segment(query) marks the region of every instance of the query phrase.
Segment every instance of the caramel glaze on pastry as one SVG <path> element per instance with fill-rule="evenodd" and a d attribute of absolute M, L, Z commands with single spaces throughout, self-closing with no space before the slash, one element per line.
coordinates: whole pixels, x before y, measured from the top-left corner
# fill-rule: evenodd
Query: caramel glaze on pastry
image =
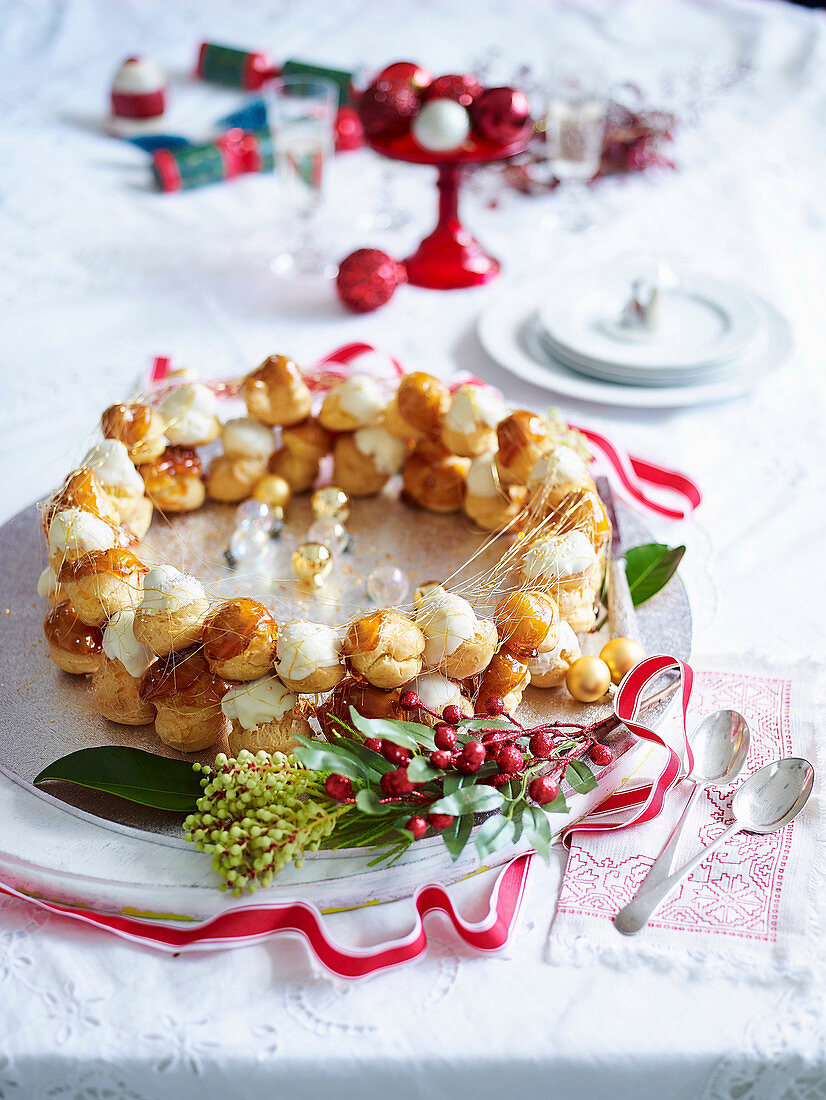
<path fill-rule="evenodd" d="M 394 610 L 380 610 L 363 617 L 351 624 L 345 637 L 343 651 L 352 674 L 379 688 L 390 689 L 399 687 L 415 677 L 421 671 L 425 640 L 424 634 L 412 621 Z"/>
<path fill-rule="evenodd" d="M 439 441 L 424 440 L 418 443 L 406 460 L 402 471 L 403 495 L 406 500 L 428 510 L 440 513 L 451 513 L 461 509 L 466 489 L 466 478 L 470 463 L 469 459 L 450 454 Z"/>
<path fill-rule="evenodd" d="M 334 690 L 318 709 L 317 718 L 326 737 L 331 734 L 346 735 L 337 719 L 351 726 L 350 706 L 354 707 L 359 714 L 366 718 L 378 718 L 397 719 L 405 716 L 399 704 L 400 689 L 390 690 L 383 690 L 359 679 L 347 676 Z"/>
<path fill-rule="evenodd" d="M 88 626 L 79 619 L 70 602 L 66 599 L 51 610 L 44 621 L 44 630 L 51 659 L 64 671 L 73 674 L 93 673 L 102 661 L 102 631 L 97 627 Z"/>
<path fill-rule="evenodd" d="M 504 701 L 506 711 L 514 714 L 521 701 L 523 692 L 530 682 L 530 673 L 525 663 L 502 647 L 494 656 L 490 664 L 483 674 L 475 693 L 475 705 L 476 713 L 485 714 L 487 700 L 493 696 L 501 697 Z"/>
<path fill-rule="evenodd" d="M 295 426 L 283 428 L 281 434 L 281 445 L 298 460 L 309 462 L 313 461 L 318 462 L 332 449 L 332 436 L 315 418 L 310 417 Z"/>
<path fill-rule="evenodd" d="M 227 736 L 231 727 L 221 708 L 221 700 L 232 685 L 211 671 L 203 654 L 201 646 L 182 650 L 154 663 L 143 676 L 139 690 L 142 700 L 157 707 L 155 726 L 159 738 L 166 744 L 182 752 L 192 752 L 207 748 L 221 738 Z"/>
<path fill-rule="evenodd" d="M 553 649 L 558 637 L 559 613 L 557 605 L 551 596 L 536 590 L 522 590 L 507 595 L 496 605 L 495 620 L 503 645 L 513 654 L 523 660 Z"/>
<path fill-rule="evenodd" d="M 205 497 L 205 488 L 201 478 L 201 461 L 195 449 L 185 447 L 169 446 L 157 460 L 137 467 L 144 481 L 146 494 L 155 505 L 164 512 L 181 513 L 197 510 L 203 504 Z"/>
<path fill-rule="evenodd" d="M 153 461 L 162 454 L 167 444 L 164 434 L 165 424 L 164 416 L 155 409 L 143 404 L 115 404 L 106 409 L 101 418 L 101 426 L 104 437 L 118 439 L 126 446 L 130 457 L 136 465 Z"/>
<path fill-rule="evenodd" d="M 211 499 L 224 503 L 237 503 L 249 497 L 254 487 L 266 471 L 266 460 L 260 458 L 242 455 L 220 454 L 215 457 L 211 463 L 205 479 L 206 491 Z"/>
<path fill-rule="evenodd" d="M 499 477 L 503 487 L 514 484 L 525 485 L 537 459 L 552 446 L 553 442 L 548 427 L 538 415 L 525 410 L 517 410 L 500 422 L 497 428 L 497 440 L 498 448 L 495 461 Z"/>
<path fill-rule="evenodd" d="M 450 394 L 448 388 L 439 379 L 424 372 L 414 372 L 403 377 L 400 383 L 395 397 L 391 403 L 393 410 L 387 425 L 392 434 L 397 434 L 400 427 L 406 426 L 413 430 L 412 437 L 417 433 L 434 436 L 438 435 L 441 430 L 443 419 L 450 405 Z M 398 425 L 396 417 L 401 420 L 402 426 Z M 406 437 L 411 437 L 409 430 Z"/>
<path fill-rule="evenodd" d="M 311 410 L 311 394 L 301 375 L 299 368 L 293 360 L 283 355 L 273 355 L 264 360 L 260 366 L 245 377 L 242 388 L 243 395 L 250 417 L 271 426 L 286 426 L 298 424 L 308 416 Z"/>
<path fill-rule="evenodd" d="M 251 681 L 267 674 L 270 670 L 275 653 L 277 630 L 275 619 L 264 605 L 250 598 L 232 598 L 209 614 L 204 626 L 203 639 L 204 654 L 210 669 L 216 675 L 234 680 Z"/>
<path fill-rule="evenodd" d="M 115 547 L 107 550 L 94 551 L 79 558 L 65 561 L 58 572 L 58 582 L 65 590 L 79 618 L 89 626 L 103 626 L 113 614 L 128 607 L 136 607 L 142 596 L 142 578 L 149 571 L 130 549 Z"/>
<path fill-rule="evenodd" d="M 119 528 L 121 526 L 118 512 L 109 496 L 105 492 L 93 471 L 87 467 L 83 467 L 68 475 L 63 484 L 45 504 L 42 514 L 43 528 L 47 533 L 51 522 L 56 513 L 70 507 L 80 508 L 110 523 Z"/>

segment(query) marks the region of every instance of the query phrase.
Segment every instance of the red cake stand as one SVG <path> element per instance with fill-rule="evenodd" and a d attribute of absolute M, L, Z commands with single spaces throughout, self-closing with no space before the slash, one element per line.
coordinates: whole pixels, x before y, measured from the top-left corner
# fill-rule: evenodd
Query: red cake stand
<path fill-rule="evenodd" d="M 436 228 L 405 261 L 409 282 L 414 285 L 441 290 L 463 288 L 484 284 L 497 276 L 501 264 L 481 246 L 459 221 L 458 194 L 462 171 L 465 167 L 502 160 L 524 151 L 529 134 L 514 143 L 503 145 L 470 136 L 459 149 L 444 153 L 434 153 L 423 150 L 409 133 L 387 142 L 370 141 L 372 148 L 381 155 L 396 160 L 438 167 L 439 214 Z"/>

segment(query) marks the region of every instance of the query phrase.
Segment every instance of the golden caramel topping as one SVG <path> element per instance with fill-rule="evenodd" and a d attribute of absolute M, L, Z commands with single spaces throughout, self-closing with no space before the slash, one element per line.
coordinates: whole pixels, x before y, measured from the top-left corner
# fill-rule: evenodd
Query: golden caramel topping
<path fill-rule="evenodd" d="M 185 488 L 181 483 L 185 480 L 201 477 L 201 460 L 196 450 L 187 447 L 169 446 L 159 458 L 152 462 L 139 465 L 137 469 L 144 481 L 148 495 L 168 498 L 177 492 L 183 495 Z"/>
<path fill-rule="evenodd" d="M 69 475 L 61 486 L 47 503 L 44 512 L 44 524 L 47 530 L 54 515 L 58 512 L 70 507 L 76 507 L 88 512 L 101 519 L 110 520 L 114 514 L 113 507 L 94 473 L 91 469 L 84 467 Z"/>
<path fill-rule="evenodd" d="M 554 511 L 560 518 L 559 531 L 566 532 L 572 530 L 582 530 L 587 534 L 596 548 L 600 548 L 610 535 L 611 524 L 603 502 L 594 489 L 572 491 L 562 500 Z"/>
<path fill-rule="evenodd" d="M 332 435 L 323 428 L 315 418 L 309 417 L 295 426 L 282 428 L 281 436 L 283 445 L 297 453 L 301 453 L 306 450 L 322 456 L 328 452 L 332 445 Z"/>
<path fill-rule="evenodd" d="M 299 383 L 303 384 L 303 379 L 299 367 L 291 358 L 283 355 L 271 355 L 244 379 L 244 387 L 265 387 L 291 385 Z"/>
<path fill-rule="evenodd" d="M 405 422 L 420 431 L 432 433 L 438 430 L 441 421 L 450 406 L 450 394 L 448 389 L 439 379 L 424 372 L 414 372 L 403 377 L 398 387 L 397 398 L 399 413 Z"/>
<path fill-rule="evenodd" d="M 59 583 L 77 581 L 84 577 L 102 573 L 111 573 L 117 576 L 125 577 L 135 575 L 145 575 L 149 570 L 136 556 L 132 551 L 123 547 L 115 547 L 110 549 L 92 552 L 72 561 L 66 561 L 61 565 L 58 576 Z"/>
<path fill-rule="evenodd" d="M 495 654 L 483 675 L 481 684 L 480 693 L 504 695 L 513 690 L 525 685 L 527 677 L 527 666 L 504 647 Z"/>
<path fill-rule="evenodd" d="M 318 719 L 326 736 L 329 732 L 341 734 L 346 733 L 335 719 L 338 718 L 349 726 L 351 723 L 350 706 L 354 707 L 358 713 L 367 718 L 381 718 L 396 719 L 404 716 L 399 704 L 400 689 L 385 691 L 363 681 L 348 677 L 341 682 L 318 710 Z"/>
<path fill-rule="evenodd" d="M 217 706 L 232 684 L 211 672 L 200 645 L 170 655 L 155 662 L 144 675 L 140 683 L 139 694 L 145 702 L 175 697 L 188 706 Z"/>
<path fill-rule="evenodd" d="M 145 438 L 149 429 L 154 411 L 148 406 L 141 404 L 115 404 L 106 409 L 101 418 L 101 426 L 103 434 L 106 438 L 118 439 L 131 449 Z"/>
<path fill-rule="evenodd" d="M 401 618 L 395 612 L 388 610 L 380 610 L 363 617 L 352 623 L 347 632 L 344 643 L 344 654 L 348 656 L 358 653 L 372 652 L 379 647 L 382 631 L 390 628 L 396 619 Z"/>
<path fill-rule="evenodd" d="M 444 512 L 456 511 L 460 508 L 465 495 L 467 471 L 469 467 L 469 460 L 452 454 L 438 441 L 424 440 L 417 445 L 406 461 L 402 470 L 403 496 L 408 502 L 433 510 Z"/>
<path fill-rule="evenodd" d="M 516 410 L 500 422 L 497 428 L 497 436 L 499 457 L 505 466 L 510 466 L 518 455 L 527 448 L 535 448 L 538 452 L 547 448 L 551 442 L 547 426 L 539 416 L 526 410 Z"/>
<path fill-rule="evenodd" d="M 558 608 L 552 598 L 539 591 L 519 591 L 505 596 L 496 607 L 494 615 L 500 638 L 508 650 L 522 658 L 535 656 L 538 648 L 547 636 L 550 629 L 558 623 Z"/>
<path fill-rule="evenodd" d="M 210 661 L 225 661 L 241 655 L 256 638 L 270 645 L 274 654 L 277 629 L 276 623 L 271 613 L 263 604 L 248 598 L 233 598 L 215 610 L 206 620 L 203 636 L 204 653 Z"/>
<path fill-rule="evenodd" d="M 60 603 L 51 610 L 44 621 L 44 632 L 48 642 L 59 648 L 76 653 L 89 655 L 102 653 L 102 632 L 99 628 L 88 626 L 79 620 L 70 602 L 67 600 Z"/>

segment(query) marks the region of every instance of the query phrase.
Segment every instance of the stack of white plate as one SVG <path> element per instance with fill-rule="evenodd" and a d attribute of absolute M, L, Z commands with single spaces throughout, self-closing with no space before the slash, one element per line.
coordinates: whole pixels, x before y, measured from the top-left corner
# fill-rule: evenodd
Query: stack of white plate
<path fill-rule="evenodd" d="M 549 354 L 573 371 L 604 381 L 631 385 L 672 386 L 723 381 L 737 375 L 765 337 L 759 301 L 747 291 L 709 278 L 686 277 L 675 287 L 660 292 L 657 324 L 648 331 L 622 325 L 617 301 L 605 293 L 594 293 L 576 302 L 546 302 L 539 311 L 539 338 Z"/>
<path fill-rule="evenodd" d="M 505 368 L 544 388 L 575 397 L 628 406 L 668 407 L 731 397 L 745 391 L 784 360 L 793 344 L 787 322 L 766 300 L 749 290 L 709 277 L 685 274 L 674 286 L 660 290 L 656 323 L 647 329 L 623 324 L 623 288 L 582 291 L 573 281 L 562 294 L 557 283 L 555 287 L 514 288 L 491 302 L 480 319 L 479 333 L 485 347 Z"/>

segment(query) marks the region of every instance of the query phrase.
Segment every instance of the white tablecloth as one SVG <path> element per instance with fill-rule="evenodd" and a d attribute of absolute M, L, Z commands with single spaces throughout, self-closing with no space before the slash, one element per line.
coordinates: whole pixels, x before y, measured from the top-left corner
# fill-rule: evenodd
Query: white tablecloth
<path fill-rule="evenodd" d="M 466 368 L 503 388 L 513 402 L 547 403 L 547 395 L 511 378 L 485 355 L 474 332 L 475 316 L 504 285 L 528 284 L 571 256 L 603 262 L 641 242 L 711 272 L 742 280 L 770 297 L 794 324 L 797 353 L 747 399 L 675 412 L 638 412 L 561 402 L 570 419 L 607 430 L 629 449 L 691 472 L 706 491 L 698 516 L 679 528 L 655 523 L 657 536 L 689 544 L 683 572 L 692 592 L 698 654 L 793 663 L 818 657 L 824 619 L 824 335 L 826 28 L 822 15 L 775 3 L 632 0 L 570 4 L 304 2 L 136 1 L 6 2 L 0 15 L 3 70 L 0 145 L 0 300 L 5 318 L 0 349 L 0 519 L 45 493 L 71 468 L 104 405 L 123 398 L 155 352 L 213 375 L 238 374 L 277 349 L 307 362 L 340 343 L 361 338 L 391 349 L 410 366 L 442 373 Z M 0 903 L 0 1097 L 122 1097 L 134 1100 L 204 1096 L 485 1096 L 520 1091 L 564 1097 L 810 1097 L 826 1095 L 822 991 L 639 968 L 550 966 L 544 948 L 564 860 L 559 854 L 550 870 L 533 870 L 519 934 L 505 956 L 471 958 L 445 930 L 426 960 L 402 972 L 346 987 L 314 969 L 303 946 L 284 941 L 216 957 L 158 958 L 12 902 Z M 487 62 L 493 80 L 508 81 L 524 61 L 542 78 L 549 64 L 587 58 L 613 81 L 634 80 L 652 105 L 675 106 L 684 123 L 675 150 L 679 172 L 606 183 L 599 192 L 601 228 L 582 237 L 536 231 L 552 200 L 503 195 L 494 211 L 481 185 L 465 197 L 465 218 L 506 265 L 501 281 L 483 289 L 445 294 L 404 287 L 385 310 L 363 318 L 346 315 L 329 292 L 276 284 L 266 267 L 279 242 L 275 183 L 261 176 L 178 196 L 160 196 L 149 188 L 145 153 L 102 135 L 101 121 L 111 74 L 122 58 L 140 51 L 174 72 L 190 69 L 201 37 L 347 67 L 411 55 L 439 73 Z M 338 255 L 371 243 L 402 256 L 433 220 L 432 171 L 407 167 L 393 171 L 394 198 L 414 215 L 412 226 L 394 234 L 368 228 L 382 169 L 368 153 L 336 158 L 324 233 Z M 176 113 L 197 128 L 239 104 L 234 92 L 179 85 Z"/>

